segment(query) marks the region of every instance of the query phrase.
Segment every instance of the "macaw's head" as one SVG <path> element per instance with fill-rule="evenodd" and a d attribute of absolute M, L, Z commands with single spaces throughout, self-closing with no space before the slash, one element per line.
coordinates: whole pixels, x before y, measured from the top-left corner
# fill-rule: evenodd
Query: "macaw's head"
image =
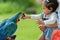
<path fill-rule="evenodd" d="M 20 13 L 16 13 L 14 16 L 13 15 L 10 19 L 11 22 L 15 22 L 16 23 L 20 21 L 20 16 L 21 12 L 18 12 Z"/>
<path fill-rule="evenodd" d="M 15 23 L 16 21 L 16 23 L 20 21 L 20 17 L 22 20 L 23 16 L 24 18 L 25 16 L 24 12 L 19 12 L 18 15 L 19 13 L 18 18 L 17 16 Z M 21 14 L 21 15 L 20 16 L 20 14 Z"/>
<path fill-rule="evenodd" d="M 18 16 L 17 19 L 15 21 L 16 23 L 20 21 L 20 18 Z"/>

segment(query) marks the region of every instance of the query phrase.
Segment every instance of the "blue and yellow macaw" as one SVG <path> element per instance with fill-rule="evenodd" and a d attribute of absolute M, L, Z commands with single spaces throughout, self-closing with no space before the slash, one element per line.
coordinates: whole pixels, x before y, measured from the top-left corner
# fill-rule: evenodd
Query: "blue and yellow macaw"
<path fill-rule="evenodd" d="M 0 23 L 0 40 L 6 40 L 4 39 L 14 34 L 17 28 L 17 23 L 19 20 L 20 13 L 16 13 L 15 15 L 10 18 L 5 19 L 1 22 Z"/>

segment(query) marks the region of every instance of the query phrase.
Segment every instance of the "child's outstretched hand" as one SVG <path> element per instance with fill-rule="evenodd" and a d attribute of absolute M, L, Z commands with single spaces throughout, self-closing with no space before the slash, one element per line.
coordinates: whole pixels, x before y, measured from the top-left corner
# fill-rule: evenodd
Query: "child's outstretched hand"
<path fill-rule="evenodd" d="M 23 12 L 19 12 L 21 20 L 22 19 L 25 17 L 25 13 Z"/>
<path fill-rule="evenodd" d="M 24 13 L 21 14 L 21 19 L 30 19 L 32 17 L 29 15 L 27 15 Z"/>
<path fill-rule="evenodd" d="M 24 19 L 26 16 L 23 12 L 21 18 L 22 19 Z"/>

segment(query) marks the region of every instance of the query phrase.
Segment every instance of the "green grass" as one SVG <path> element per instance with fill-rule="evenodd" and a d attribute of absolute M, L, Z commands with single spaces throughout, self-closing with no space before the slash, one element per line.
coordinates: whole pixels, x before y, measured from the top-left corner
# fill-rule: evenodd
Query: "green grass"
<path fill-rule="evenodd" d="M 18 27 L 16 32 L 14 33 L 17 35 L 16 40 L 37 40 L 39 35 L 41 34 L 41 32 L 38 27 L 36 21 L 32 19 L 24 19 L 26 20 L 21 19 L 19 23 L 18 21 Z M 0 20 L 4 20 L 2 19 L 8 18 L 14 14 L 2 14 L 4 15 L 0 15 Z"/>

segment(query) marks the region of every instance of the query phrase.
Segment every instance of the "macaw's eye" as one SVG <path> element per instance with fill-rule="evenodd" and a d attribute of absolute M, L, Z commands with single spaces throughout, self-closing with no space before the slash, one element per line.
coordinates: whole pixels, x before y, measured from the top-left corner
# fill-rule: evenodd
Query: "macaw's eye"
<path fill-rule="evenodd" d="M 17 20 L 20 21 L 20 19 Z"/>
<path fill-rule="evenodd" d="M 20 21 L 20 19 L 17 19 L 16 22 Z"/>

